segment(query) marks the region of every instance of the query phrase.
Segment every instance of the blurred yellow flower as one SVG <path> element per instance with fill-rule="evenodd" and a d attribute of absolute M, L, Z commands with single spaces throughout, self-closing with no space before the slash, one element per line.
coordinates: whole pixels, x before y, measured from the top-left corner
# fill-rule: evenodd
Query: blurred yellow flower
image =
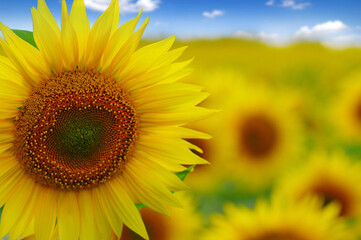
<path fill-rule="evenodd" d="M 253 210 L 246 207 L 236 207 L 232 205 L 226 205 L 224 210 L 225 216 L 218 214 L 213 217 L 212 222 L 212 228 L 205 232 L 201 239 L 208 240 L 216 240 L 220 239 L 225 240 L 291 240 L 338 240 L 351 239 L 349 233 L 345 230 L 344 225 L 336 221 L 337 209 L 331 208 L 324 210 L 318 209 L 319 202 L 314 199 L 309 199 L 296 203 L 287 201 L 274 195 L 270 204 L 265 200 L 258 200 Z"/>
<path fill-rule="evenodd" d="M 250 83 L 237 83 L 235 79 L 233 86 L 233 90 L 227 93 L 229 103 L 223 108 L 220 114 L 222 121 L 220 121 L 217 132 L 213 132 L 218 148 L 217 161 L 214 162 L 214 167 L 226 172 L 227 177 L 239 180 L 251 188 L 262 188 L 270 185 L 277 174 L 289 165 L 295 162 L 301 149 L 302 133 L 299 127 L 299 123 L 292 109 L 292 98 L 277 92 L 273 92 L 268 88 L 262 85 L 254 85 Z"/>
<path fill-rule="evenodd" d="M 317 197 L 323 202 L 323 206 L 336 205 L 339 209 L 339 215 L 345 217 L 351 217 L 360 216 L 361 212 L 361 186 L 357 183 L 361 182 L 361 165 L 356 162 L 351 162 L 344 154 L 328 154 L 316 152 L 311 157 L 307 163 L 303 166 L 299 166 L 292 171 L 287 172 L 284 177 L 280 178 L 279 182 L 275 188 L 281 196 L 292 201 L 297 202 L 301 199 L 307 197 Z"/>
<path fill-rule="evenodd" d="M 336 127 L 340 136 L 347 140 L 356 142 L 361 143 L 361 73 L 357 73 L 343 80 L 340 87 L 337 97 L 331 104 L 333 104 L 333 109 L 332 114 L 330 117 L 332 121 Z"/>

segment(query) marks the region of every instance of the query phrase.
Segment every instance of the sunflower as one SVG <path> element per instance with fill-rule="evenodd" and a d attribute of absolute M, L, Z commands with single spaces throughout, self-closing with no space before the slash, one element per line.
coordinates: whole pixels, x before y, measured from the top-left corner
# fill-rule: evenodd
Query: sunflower
<path fill-rule="evenodd" d="M 184 80 L 190 83 L 194 82 L 198 84 L 202 82 L 206 92 L 210 92 L 210 96 L 204 101 L 200 105 L 207 108 L 220 109 L 218 114 L 215 114 L 209 118 L 194 122 L 192 122 L 189 126 L 199 131 L 208 133 L 214 138 L 210 139 L 190 139 L 189 141 L 200 148 L 202 152 L 194 150 L 196 154 L 210 162 L 210 165 L 200 165 L 195 167 L 196 171 L 185 180 L 195 192 L 213 191 L 220 182 L 222 175 L 228 174 L 223 172 L 224 167 L 219 167 L 212 163 L 216 163 L 222 161 L 222 142 L 224 137 L 226 137 L 223 126 L 225 126 L 223 122 L 222 115 L 229 113 L 224 108 L 229 100 L 229 94 L 225 95 L 224 92 L 231 93 L 234 89 L 234 84 L 233 83 L 235 78 L 240 79 L 240 76 L 232 71 L 224 69 L 211 69 L 208 71 L 196 71 Z"/>
<path fill-rule="evenodd" d="M 222 130 L 217 133 L 212 133 L 218 141 L 220 154 L 218 158 L 223 160 L 214 163 L 214 167 L 228 169 L 227 177 L 233 177 L 245 183 L 251 188 L 262 188 L 270 184 L 274 178 L 282 169 L 295 161 L 300 150 L 302 135 L 299 128 L 299 123 L 292 109 L 291 99 L 287 96 L 277 93 L 277 95 L 262 85 L 242 83 L 238 85 L 234 84 L 234 88 L 229 94 L 229 104 L 223 109 L 222 116 Z"/>
<path fill-rule="evenodd" d="M 202 216 L 196 211 L 194 199 L 190 196 L 183 193 L 175 193 L 182 201 L 185 207 L 183 209 L 177 208 L 170 208 L 171 217 L 160 214 L 150 210 L 147 208 L 142 208 L 140 211 L 144 222 L 149 234 L 150 239 L 161 240 L 188 240 L 197 239 L 197 234 L 202 226 Z M 126 227 L 124 227 L 122 236 L 120 240 L 140 240 L 143 239 Z"/>
<path fill-rule="evenodd" d="M 314 199 L 308 199 L 296 204 L 291 202 L 285 201 L 281 198 L 274 196 L 270 204 L 264 199 L 258 200 L 253 210 L 246 207 L 236 207 L 233 205 L 225 205 L 225 216 L 218 214 L 212 217 L 212 228 L 205 232 L 201 239 L 208 240 L 224 239 L 225 240 L 318 240 L 353 239 L 349 233 L 345 229 L 343 224 L 336 220 L 337 209 L 333 208 L 329 208 L 321 211 L 317 206 L 321 203 Z"/>
<path fill-rule="evenodd" d="M 148 17 L 138 30 L 134 31 L 141 14 L 119 27 L 119 2 L 114 0 L 90 29 L 83 0 L 74 0 L 69 17 L 66 2 L 62 2 L 61 31 L 52 16 L 44 0 L 38 0 L 38 9 L 32 8 L 34 38 L 38 49 L 24 41 L 1 22 L 0 28 L 6 40 L 0 39 L 0 45 L 6 56 L 0 56 L 0 162 L 0 205 L 4 206 L 0 226 L 0 238 L 9 233 L 10 240 L 25 236 L 29 226 L 33 226 L 36 239 L 47 239 L 58 230 L 60 239 L 110 239 L 112 231 L 117 238 L 121 237 L 123 223 L 144 238 L 148 238 L 146 230 L 135 204 L 140 202 L 161 213 L 168 214 L 167 206 L 181 206 L 180 201 L 171 193 L 187 187 L 174 173 L 185 169 L 184 165 L 208 163 L 190 151 L 195 147 L 183 138 L 208 138 L 208 135 L 183 127 L 186 123 L 204 118 L 214 111 L 195 106 L 208 96 L 199 86 L 175 82 L 190 72 L 185 68 L 190 61 L 173 63 L 183 52 L 184 48 L 170 50 L 174 36 L 136 50 L 148 21 Z"/>
<path fill-rule="evenodd" d="M 361 80 L 361 73 L 357 73 L 359 74 L 354 74 L 343 81 L 340 87 L 340 91 L 333 103 L 333 109 L 332 114 L 330 118 L 333 122 L 338 132 L 343 138 L 347 140 L 356 142 L 361 143 Z"/>
<path fill-rule="evenodd" d="M 340 153 L 328 154 L 317 152 L 310 159 L 302 168 L 298 167 L 293 171 L 291 171 L 279 180 L 278 186 L 276 188 L 284 198 L 297 202 L 301 199 L 312 196 L 319 198 L 323 203 L 323 207 L 326 207 L 330 205 L 336 205 L 339 209 L 339 217 L 358 217 L 361 213 L 361 208 L 360 204 L 361 200 L 361 188 L 357 183 L 361 181 L 360 173 L 361 171 L 361 165 L 355 162 L 351 162 L 347 157 Z"/>

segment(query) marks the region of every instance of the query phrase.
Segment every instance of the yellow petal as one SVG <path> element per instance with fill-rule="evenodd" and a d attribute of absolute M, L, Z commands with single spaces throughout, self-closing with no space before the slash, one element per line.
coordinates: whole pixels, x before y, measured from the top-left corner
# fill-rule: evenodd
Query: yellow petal
<path fill-rule="evenodd" d="M 150 158 L 151 160 L 151 156 L 143 152 L 137 152 L 137 156 L 141 156 L 140 157 L 136 157 L 140 164 L 145 166 L 151 170 L 157 173 L 157 175 L 161 176 L 159 179 L 169 190 L 174 191 L 179 191 L 189 189 L 189 187 L 172 172 L 158 164 L 154 162 L 149 160 Z"/>
<path fill-rule="evenodd" d="M 79 47 L 78 48 L 79 51 L 78 56 L 79 68 L 83 68 L 84 66 L 84 56 L 86 45 L 87 43 L 90 30 L 90 27 L 88 19 L 86 13 L 85 5 L 83 0 L 74 0 L 73 3 L 70 15 L 70 21 L 75 30 L 77 36 L 78 42 Z"/>
<path fill-rule="evenodd" d="M 12 133 L 0 133 L 0 145 L 6 143 L 12 143 L 15 139 L 14 134 Z"/>
<path fill-rule="evenodd" d="M 66 66 L 72 69 L 73 69 L 78 65 L 79 55 L 79 46 L 77 36 L 74 28 L 71 23 L 69 18 L 68 13 L 66 2 L 67 1 L 63 0 L 62 7 L 61 32 L 61 39 L 62 51 L 64 55 L 64 59 Z"/>
<path fill-rule="evenodd" d="M 160 136 L 176 138 L 191 139 L 195 138 L 204 139 L 208 139 L 212 138 L 211 136 L 205 133 L 201 132 L 191 129 L 183 127 L 177 126 L 159 126 L 155 127 L 152 127 L 144 128 L 141 130 L 147 134 L 156 134 Z"/>
<path fill-rule="evenodd" d="M 194 107 L 187 110 L 186 110 L 179 112 L 158 113 L 154 112 L 147 113 L 143 113 L 142 118 L 143 123 L 152 123 L 168 125 L 176 125 L 181 124 L 185 122 L 191 122 L 207 118 L 208 117 L 217 112 L 216 110 L 211 110 L 199 107 Z"/>
<path fill-rule="evenodd" d="M 35 220 L 34 224 L 35 234 L 37 240 L 48 240 L 54 231 L 55 227 L 56 217 L 56 211 L 57 211 L 56 207 L 58 203 L 57 194 L 51 189 L 43 187 L 39 194 L 38 203 L 35 214 Z"/>
<path fill-rule="evenodd" d="M 102 209 L 103 207 L 101 202 L 98 196 L 98 191 L 94 190 L 92 190 L 92 196 L 94 207 L 93 207 L 96 225 L 99 232 L 103 239 L 110 239 L 112 232 L 111 227 L 108 222 L 104 212 Z"/>
<path fill-rule="evenodd" d="M 78 240 L 79 236 L 80 222 L 80 218 L 78 202 L 77 197 L 75 192 L 70 191 L 68 192 L 64 192 L 62 197 L 59 202 L 57 223 L 59 226 L 59 238 L 69 240 Z"/>
<path fill-rule="evenodd" d="M 136 31 L 120 49 L 115 56 L 112 61 L 108 69 L 106 68 L 103 69 L 103 72 L 112 77 L 115 77 L 123 66 L 131 56 L 137 47 L 146 27 L 149 21 L 149 18 L 146 18 L 144 22 L 140 28 Z"/>
<path fill-rule="evenodd" d="M 60 31 L 55 30 L 53 26 L 49 23 L 45 17 L 39 13 L 39 11 L 32 7 L 31 11 L 33 19 L 33 29 L 34 39 L 40 51 L 50 66 L 53 72 L 57 73 L 61 73 L 65 68 L 64 62 L 63 62 L 61 49 L 60 38 Z"/>
<path fill-rule="evenodd" d="M 32 189 L 31 194 L 30 196 L 29 194 L 28 200 L 26 204 L 26 206 L 22 211 L 19 209 L 17 210 L 21 211 L 21 215 L 18 219 L 16 223 L 11 229 L 9 232 L 9 239 L 14 238 L 14 239 L 18 239 L 20 235 L 21 235 L 26 231 L 32 220 L 34 215 L 34 209 L 37 202 L 38 202 L 39 186 L 36 186 L 36 183 L 31 179 L 27 180 L 30 181 L 34 184 L 29 188 Z M 10 203 L 6 203 L 5 206 L 6 206 Z"/>
<path fill-rule="evenodd" d="M 1 46 L 0 47 L 0 56 L 5 56 L 5 53 Z"/>
<path fill-rule="evenodd" d="M 12 194 L 14 190 L 14 188 L 20 180 L 20 179 L 24 173 L 20 170 L 18 166 L 12 165 L 14 166 L 10 166 L 8 170 L 0 174 L 0 184 L 1 182 L 0 189 L 0 203 L 2 207 L 7 201 L 8 201 Z"/>
<path fill-rule="evenodd" d="M 160 201 L 153 196 L 151 192 L 146 189 L 142 188 L 142 186 L 138 185 L 132 178 L 132 176 L 125 172 L 123 175 L 124 176 L 124 180 L 129 190 L 138 200 L 149 208 L 150 208 L 156 211 L 169 216 L 169 211 L 164 205 L 162 201 Z"/>
<path fill-rule="evenodd" d="M 8 143 L 6 144 L 1 144 L 0 147 L 0 154 L 2 154 L 13 148 L 13 143 Z"/>
<path fill-rule="evenodd" d="M 80 239 L 93 240 L 97 240 L 102 238 L 99 234 L 95 221 L 94 206 L 92 196 L 91 197 L 90 191 L 80 191 L 79 194 L 79 198 L 80 216 L 81 220 Z"/>
<path fill-rule="evenodd" d="M 49 9 L 45 1 L 46 0 L 38 0 L 38 4 L 37 7 L 38 13 L 42 15 L 44 19 L 48 22 L 49 25 L 56 34 L 60 35 L 60 31 L 59 27 L 56 22 Z"/>
<path fill-rule="evenodd" d="M 37 49 L 30 44 L 23 40 L 7 27 L 0 22 L 0 28 L 6 40 L 6 42 L 0 37 L 0 46 L 19 72 L 20 72 L 24 79 L 30 83 L 34 86 L 40 80 L 48 77 L 51 73 L 49 65 L 45 62 L 40 53 Z M 33 60 L 36 59 L 36 61 Z"/>
<path fill-rule="evenodd" d="M 27 227 L 25 231 L 21 234 L 20 239 L 25 240 L 36 240 L 34 233 L 34 219 L 32 219 L 30 223 Z"/>
<path fill-rule="evenodd" d="M 123 220 L 114 207 L 114 200 L 112 194 L 112 192 L 110 192 L 104 187 L 106 186 L 100 186 L 93 191 L 96 193 L 97 198 L 98 198 L 105 216 L 106 216 L 109 223 L 111 227 L 113 232 L 116 234 L 118 238 L 120 238 L 122 234 L 123 224 Z M 110 184 L 112 183 L 108 183 L 106 184 Z"/>
<path fill-rule="evenodd" d="M 2 213 L 0 225 L 0 238 L 7 234 L 10 230 L 14 228 L 22 216 L 25 209 L 30 202 L 30 201 L 34 186 L 34 181 L 28 179 L 28 177 L 23 175 L 16 185 L 15 185 L 11 195 L 4 208 Z M 26 229 L 21 229 L 24 230 Z"/>
<path fill-rule="evenodd" d="M 193 58 L 190 59 L 182 62 L 178 62 L 171 64 L 171 68 L 168 73 L 168 75 L 162 83 L 171 83 L 183 78 L 187 76 L 194 71 L 192 70 L 194 69 L 183 69 L 187 66 L 193 61 Z"/>
<path fill-rule="evenodd" d="M 161 67 L 139 75 L 132 78 L 128 78 L 127 80 L 122 79 L 122 83 L 126 89 L 134 95 L 136 95 L 140 92 L 144 91 L 142 88 L 148 87 L 152 85 L 163 83 L 171 83 L 176 81 L 190 74 L 194 70 L 190 69 L 184 69 L 192 60 L 187 61 L 174 63 L 166 65 Z"/>
<path fill-rule="evenodd" d="M 192 107 L 196 105 L 205 99 L 210 95 L 204 92 L 199 92 L 201 88 L 193 85 L 181 83 L 173 83 L 169 84 L 165 84 L 159 85 L 149 88 L 141 93 L 140 93 L 133 99 L 136 104 L 138 112 L 148 112 L 153 111 L 160 112 Z"/>
<path fill-rule="evenodd" d="M 118 76 L 120 79 L 124 79 L 131 78 L 147 71 L 152 67 L 154 62 L 162 55 L 168 51 L 174 42 L 176 36 L 171 36 L 171 37 L 155 43 L 146 46 L 136 51 L 131 57 L 127 63 Z M 140 69 L 139 66 L 143 66 Z"/>
<path fill-rule="evenodd" d="M 142 187 L 143 191 L 145 189 L 150 192 L 152 196 L 167 205 L 172 206 L 178 207 L 182 207 L 181 203 L 171 192 L 159 179 L 150 168 L 143 164 L 137 160 L 128 163 L 127 166 L 126 171 L 132 179 L 137 185 Z"/>
<path fill-rule="evenodd" d="M 103 69 L 107 69 L 111 63 L 113 59 L 120 49 L 131 36 L 139 20 L 142 11 L 140 11 L 136 18 L 133 19 L 127 22 L 118 28 L 112 35 L 104 51 L 102 63 L 102 67 Z"/>
<path fill-rule="evenodd" d="M 139 212 L 136 207 L 134 203 L 125 190 L 124 183 L 120 178 L 116 178 L 108 184 L 105 184 L 104 186 L 110 194 L 109 202 L 116 213 L 123 221 L 129 228 L 144 238 L 149 240 L 147 232 Z"/>
<path fill-rule="evenodd" d="M 30 91 L 31 86 L 16 69 L 16 68 L 7 57 L 0 56 L 0 92 L 1 94 L 12 95 L 17 96 L 23 98 L 27 97 L 27 96 Z"/>
<path fill-rule="evenodd" d="M 21 98 L 23 99 L 27 97 L 30 90 L 31 86 L 16 69 L 16 68 L 7 57 L 0 56 L 0 94 L 4 94 L 10 97 L 11 98 L 7 100 L 17 99 Z M 9 96 L 14 96 L 14 98 L 13 98 Z"/>
<path fill-rule="evenodd" d="M 181 139 L 170 139 L 166 142 L 158 138 L 154 139 L 155 135 L 148 135 L 146 136 L 142 135 L 139 139 L 139 144 L 141 151 L 148 152 L 146 153 L 158 155 L 159 159 L 159 162 L 164 161 L 168 161 L 175 162 L 179 164 L 189 165 L 198 164 L 209 164 L 207 161 L 193 153 L 189 149 L 189 143 Z"/>
<path fill-rule="evenodd" d="M 172 63 L 180 57 L 183 53 L 186 48 L 187 50 L 187 46 L 179 48 L 178 48 L 165 53 L 161 56 L 155 61 L 154 60 L 153 66 L 154 68 L 159 67 L 163 65 L 169 64 Z"/>
<path fill-rule="evenodd" d="M 0 133 L 14 133 L 12 132 L 16 129 L 13 127 L 15 127 L 13 123 L 9 121 L 3 120 L 0 119 Z"/>
<path fill-rule="evenodd" d="M 89 34 L 88 43 L 87 41 L 85 56 L 85 67 L 89 69 L 93 69 L 98 67 L 100 63 L 100 60 L 103 54 L 107 44 L 110 38 L 112 31 L 114 27 L 114 21 L 116 9 L 119 11 L 119 5 L 118 0 L 112 0 L 111 4 L 105 12 L 97 19 L 92 28 Z M 99 70 L 98 68 L 94 70 Z"/>

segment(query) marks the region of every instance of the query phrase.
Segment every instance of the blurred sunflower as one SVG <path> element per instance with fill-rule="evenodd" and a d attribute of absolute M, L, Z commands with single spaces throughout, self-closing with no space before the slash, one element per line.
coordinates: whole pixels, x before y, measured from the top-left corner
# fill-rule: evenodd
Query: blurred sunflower
<path fill-rule="evenodd" d="M 333 103 L 333 110 L 331 118 L 338 131 L 346 140 L 355 141 L 359 143 L 361 142 L 361 80 L 361 73 L 351 76 L 343 81 L 340 87 L 340 92 L 337 97 Z"/>
<path fill-rule="evenodd" d="M 314 199 L 310 199 L 297 203 L 288 202 L 278 197 L 273 197 L 271 204 L 264 200 L 258 200 L 253 210 L 243 207 L 236 207 L 232 205 L 227 205 L 224 210 L 226 215 L 215 215 L 212 219 L 213 227 L 204 233 L 201 239 L 208 240 L 218 239 L 229 240 L 321 240 L 352 239 L 342 224 L 336 221 L 337 209 L 331 208 L 322 211 L 317 207 L 320 203 Z"/>
<path fill-rule="evenodd" d="M 2 104 L 0 108 L 0 205 L 4 206 L 0 226 L 0 238 L 8 233 L 11 240 L 23 236 L 31 225 L 37 239 L 48 239 L 57 229 L 61 240 L 96 239 L 110 239 L 112 232 L 120 239 L 123 223 L 144 238 L 148 238 L 146 230 L 135 204 L 141 202 L 150 208 L 162 213 L 168 214 L 167 206 L 181 206 L 180 202 L 171 192 L 187 188 L 184 183 L 172 173 L 184 170 L 184 165 L 208 163 L 189 150 L 194 147 L 182 138 L 208 138 L 208 135 L 181 126 L 189 122 L 201 119 L 209 115 L 212 111 L 195 106 L 208 96 L 197 86 L 175 82 L 190 72 L 184 68 L 190 61 L 173 63 L 182 53 L 184 48 L 169 50 L 174 41 L 172 37 L 136 50 L 148 20 L 134 33 L 140 15 L 119 27 L 119 2 L 114 0 L 90 29 L 83 0 L 75 0 L 69 16 L 65 0 L 62 4 L 61 31 L 52 16 L 44 0 L 38 0 L 38 9 L 32 8 L 34 36 L 38 49 L 19 38 L 7 27 L 0 22 L 0 28 L 6 41 L 0 38 L 0 45 L 6 56 L 0 56 L 0 96 Z"/>
<path fill-rule="evenodd" d="M 340 154 L 327 155 L 317 152 L 311 157 L 307 164 L 287 173 L 284 177 L 280 178 L 280 182 L 276 188 L 284 198 L 288 199 L 297 203 L 300 199 L 313 196 L 318 198 L 323 202 L 323 206 L 336 205 L 339 209 L 339 215 L 343 217 L 351 217 L 360 216 L 361 212 L 361 186 L 356 183 L 361 182 L 361 178 L 360 174 L 361 170 L 361 166 L 359 163 L 351 162 L 344 156 Z"/>
<path fill-rule="evenodd" d="M 210 96 L 199 105 L 203 107 L 214 109 L 220 109 L 218 114 L 215 114 L 206 119 L 190 123 L 188 126 L 199 131 L 208 133 L 214 138 L 210 139 L 189 139 L 188 141 L 197 146 L 202 150 L 202 152 L 194 150 L 194 152 L 211 163 L 210 165 L 199 165 L 195 167 L 196 171 L 187 177 L 186 181 L 196 193 L 213 191 L 220 183 L 224 168 L 215 167 L 214 162 L 220 161 L 222 157 L 220 154 L 222 152 L 219 145 L 223 136 L 223 130 L 222 114 L 224 114 L 224 106 L 228 105 L 229 96 L 224 94 L 224 92 L 230 93 L 235 88 L 233 83 L 236 78 L 240 80 L 240 74 L 237 75 L 235 72 L 228 69 L 216 69 L 204 71 L 196 71 L 184 80 L 189 83 L 203 83 L 205 91 L 210 93 Z"/>
<path fill-rule="evenodd" d="M 238 86 L 236 85 L 233 91 L 229 93 L 230 102 L 228 106 L 223 109 L 222 114 L 223 120 L 221 133 L 214 138 L 218 140 L 221 161 L 214 162 L 214 168 L 220 167 L 228 170 L 227 177 L 232 176 L 246 183 L 251 188 L 261 188 L 267 186 L 272 183 L 274 177 L 287 166 L 295 160 L 300 148 L 302 136 L 299 128 L 297 119 L 292 111 L 292 100 L 280 94 L 276 95 L 264 87 L 256 85 L 244 84 Z"/>
<path fill-rule="evenodd" d="M 167 216 L 157 213 L 146 208 L 140 210 L 142 217 L 146 227 L 149 234 L 150 239 L 159 240 L 193 240 L 197 239 L 197 235 L 202 227 L 202 217 L 200 213 L 196 211 L 194 199 L 188 195 L 176 193 L 177 197 L 181 199 L 184 204 L 184 209 L 176 208 L 170 208 L 171 218 Z M 141 240 L 141 237 L 125 227 L 122 235 L 121 240 Z"/>

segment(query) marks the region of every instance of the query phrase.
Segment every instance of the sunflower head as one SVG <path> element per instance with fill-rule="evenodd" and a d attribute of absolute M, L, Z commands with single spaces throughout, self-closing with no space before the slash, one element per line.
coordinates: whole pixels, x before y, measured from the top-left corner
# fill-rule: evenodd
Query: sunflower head
<path fill-rule="evenodd" d="M 202 239 L 216 239 L 239 240 L 314 240 L 339 239 L 354 239 L 346 229 L 345 226 L 336 220 L 336 216 L 337 212 L 335 208 L 330 208 L 325 211 L 318 209 L 320 202 L 314 199 L 305 199 L 297 203 L 291 202 L 283 199 L 276 195 L 272 195 L 271 202 L 261 199 L 256 202 L 254 209 L 250 209 L 246 207 L 236 207 L 230 204 L 226 205 L 224 209 L 225 215 L 214 215 L 212 219 L 212 228 L 205 233 Z"/>
<path fill-rule="evenodd" d="M 233 176 L 237 179 L 247 183 L 248 186 L 255 189 L 264 188 L 270 184 L 279 171 L 293 163 L 297 160 L 297 152 L 299 154 L 302 137 L 299 126 L 300 124 L 293 109 L 292 100 L 287 96 L 270 91 L 269 89 L 262 85 L 253 86 L 245 83 L 234 83 L 234 89 L 230 95 L 230 99 L 228 103 L 221 113 L 222 120 L 220 126 L 223 126 L 223 130 L 218 134 L 214 134 L 219 140 L 219 151 L 223 155 L 219 158 L 228 160 L 221 162 L 222 168 L 227 168 L 228 172 L 227 176 Z"/>
<path fill-rule="evenodd" d="M 16 134 L 15 153 L 24 170 L 32 176 L 36 181 L 45 185 L 61 189 L 82 189 L 97 186 L 123 171 L 125 162 L 132 155 L 136 141 L 139 122 L 138 117 L 130 97 L 115 79 L 105 79 L 101 73 L 96 73 L 76 70 L 74 71 L 66 71 L 62 74 L 54 74 L 50 78 L 39 83 L 20 109 L 15 122 Z"/>
<path fill-rule="evenodd" d="M 322 203 L 322 207 L 325 208 L 335 205 L 339 210 L 339 216 L 344 217 L 351 217 L 360 216 L 361 210 L 359 203 L 361 200 L 361 188 L 355 183 L 361 181 L 360 174 L 361 168 L 360 164 L 353 162 L 341 153 L 327 154 L 320 152 L 316 152 L 304 166 L 300 168 L 299 167 L 282 178 L 280 178 L 280 182 L 277 188 L 281 195 L 286 198 L 296 202 L 308 197 L 317 197 Z"/>
<path fill-rule="evenodd" d="M 174 36 L 138 49 L 138 44 L 148 22 L 148 17 L 137 31 L 136 27 L 141 14 L 119 27 L 119 1 L 112 0 L 108 8 L 90 28 L 83 0 L 74 1 L 69 15 L 65 0 L 62 5 L 61 28 L 57 25 L 44 0 L 38 0 L 38 8 L 32 8 L 34 38 L 37 48 L 18 37 L 12 30 L 0 22 L 0 27 L 5 39 L 0 38 L 0 163 L 0 206 L 5 205 L 0 224 L 0 238 L 9 233 L 11 239 L 27 236 L 29 232 L 35 233 L 36 239 L 45 240 L 58 235 L 60 239 L 84 239 L 91 240 L 117 238 L 121 236 L 123 223 L 143 238 L 149 238 L 135 203 L 142 203 L 151 209 L 169 215 L 167 206 L 179 207 L 182 203 L 171 193 L 188 188 L 174 173 L 187 169 L 184 165 L 204 164 L 208 162 L 192 152 L 195 147 L 184 139 L 209 138 L 208 135 L 184 127 L 187 123 L 203 119 L 214 112 L 196 105 L 209 96 L 199 86 L 176 82 L 190 72 L 185 68 L 191 61 L 175 62 L 186 48 L 170 49 L 175 40 Z"/>
<path fill-rule="evenodd" d="M 353 141 L 359 143 L 361 142 L 361 84 L 360 80 L 361 78 L 361 74 L 357 73 L 350 76 L 343 81 L 340 87 L 340 92 L 335 96 L 337 96 L 332 103 L 333 105 L 330 118 L 340 136 L 344 139 L 349 141 Z"/>

